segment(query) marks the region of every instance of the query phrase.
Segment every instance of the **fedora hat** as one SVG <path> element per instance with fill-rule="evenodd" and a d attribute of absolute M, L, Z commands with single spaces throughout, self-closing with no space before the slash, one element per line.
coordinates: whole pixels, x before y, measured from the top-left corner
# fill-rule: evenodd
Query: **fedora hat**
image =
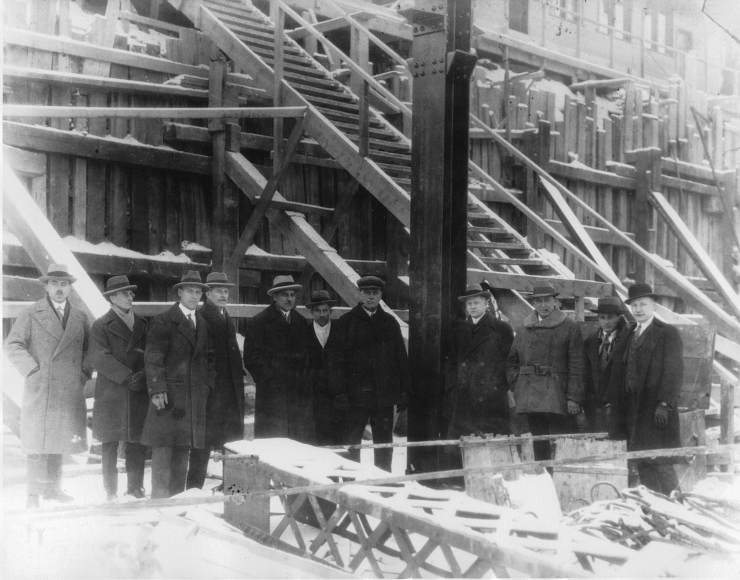
<path fill-rule="evenodd" d="M 229 283 L 228 279 L 226 274 L 222 272 L 212 272 L 207 275 L 206 283 L 210 288 L 219 287 L 232 287 L 236 285 L 233 283 Z"/>
<path fill-rule="evenodd" d="M 103 294 L 103 296 L 107 297 L 117 292 L 130 290 L 135 291 L 138 286 L 130 284 L 130 283 L 126 275 L 122 275 L 118 276 L 114 276 L 108 279 L 106 283 L 106 290 Z"/>
<path fill-rule="evenodd" d="M 368 289 L 373 289 L 384 290 L 385 286 L 385 282 L 381 279 L 375 276 L 366 276 L 361 278 L 357 282 L 357 286 L 359 290 Z"/>
<path fill-rule="evenodd" d="M 649 284 L 645 283 L 636 283 L 629 287 L 628 292 L 628 297 L 625 301 L 626 304 L 629 304 L 633 301 L 644 297 L 648 297 L 652 298 L 657 301 L 658 295 L 653 292 L 652 288 Z"/>
<path fill-rule="evenodd" d="M 69 281 L 70 284 L 77 281 L 76 277 L 70 275 L 67 266 L 63 264 L 50 264 L 46 275 L 41 276 L 38 281 L 44 284 L 52 279 L 65 280 Z"/>
<path fill-rule="evenodd" d="M 173 286 L 173 289 L 176 290 L 184 286 L 195 286 L 200 288 L 204 290 L 210 290 L 209 286 L 202 282 L 201 274 L 197 271 L 193 270 L 189 270 L 182 276 L 181 281 Z"/>
<path fill-rule="evenodd" d="M 621 300 L 617 297 L 605 297 L 598 300 L 597 308 L 590 308 L 591 311 L 598 314 L 621 314 L 624 312 Z"/>
<path fill-rule="evenodd" d="M 551 296 L 555 297 L 559 294 L 550 283 L 540 283 L 539 285 L 535 285 L 529 298 L 531 299 Z"/>
<path fill-rule="evenodd" d="M 331 307 L 336 305 L 338 303 L 336 301 L 331 299 L 327 290 L 323 290 L 311 292 L 311 298 L 310 302 L 306 304 L 306 308 L 311 309 L 317 306 L 325 304 Z"/>
<path fill-rule="evenodd" d="M 481 284 L 472 284 L 467 286 L 465 292 L 460 296 L 458 296 L 458 300 L 463 302 L 470 298 L 481 296 L 487 299 L 492 299 L 492 295 L 490 291 L 483 289 Z"/>
<path fill-rule="evenodd" d="M 302 285 L 295 283 L 292 276 L 288 275 L 284 275 L 280 276 L 276 276 L 273 281 L 273 287 L 266 292 L 270 296 L 274 295 L 277 292 L 284 290 L 298 290 L 302 289 Z"/>

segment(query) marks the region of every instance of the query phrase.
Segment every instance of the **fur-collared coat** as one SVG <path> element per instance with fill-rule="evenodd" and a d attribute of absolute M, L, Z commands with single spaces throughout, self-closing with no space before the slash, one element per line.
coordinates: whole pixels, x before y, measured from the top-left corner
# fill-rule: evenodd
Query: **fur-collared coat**
<path fill-rule="evenodd" d="M 511 325 L 496 319 L 490 312 L 486 312 L 481 320 L 475 326 L 470 319 L 454 330 L 452 345 L 451 360 L 455 368 L 454 388 L 452 392 L 453 409 L 448 434 L 449 440 L 477 433 L 509 434 L 511 430 L 509 413 L 508 386 L 506 375 L 506 362 L 514 337 Z"/>
<path fill-rule="evenodd" d="M 636 325 L 630 326 L 627 338 L 613 356 L 616 363 L 613 370 L 612 381 L 616 388 L 612 390 L 610 402 L 617 412 L 617 416 L 621 417 L 622 435 L 626 432 L 628 451 L 680 447 L 679 421 L 677 405 L 683 379 L 683 345 L 678 329 L 655 318 L 639 339 L 635 360 L 630 362 L 636 365 L 639 380 L 638 389 L 638 411 L 627 416 L 624 412 L 624 403 L 627 377 L 628 351 L 630 342 L 635 340 L 634 332 Z M 667 428 L 659 428 L 654 425 L 654 414 L 659 402 L 667 402 L 672 407 Z"/>
<path fill-rule="evenodd" d="M 6 340 L 5 347 L 9 361 L 25 379 L 21 409 L 21 441 L 24 453 L 61 454 L 71 450 L 74 436 L 86 437 L 86 408 L 83 390 L 89 369 L 88 352 L 90 324 L 84 312 L 68 303 L 69 312 L 65 329 L 46 297 L 45 297 L 21 311 Z"/>
<path fill-rule="evenodd" d="M 540 321 L 535 311 L 529 314 L 517 333 L 507 360 L 507 377 L 515 399 L 517 413 L 550 413 L 567 414 L 567 399 L 581 404 L 583 400 L 583 366 L 584 350 L 582 334 L 579 325 L 556 307 L 548 317 Z M 534 373 L 534 365 L 540 365 L 539 374 Z"/>
<path fill-rule="evenodd" d="M 122 382 L 132 373 L 140 371 L 144 368 L 144 354 L 148 325 L 146 320 L 134 313 L 133 332 L 125 323 L 112 309 L 93 323 L 91 333 L 90 356 L 92 366 L 98 372 L 95 388 L 93 415 L 93 435 L 99 442 L 119 441 L 140 442 L 149 403 L 149 397 L 145 386 L 137 391 L 133 391 Z"/>
<path fill-rule="evenodd" d="M 216 306 L 207 301 L 200 309 L 201 314 L 208 324 L 212 346 L 215 357 L 215 387 L 208 397 L 206 421 L 206 445 L 215 448 L 223 447 L 224 443 L 244 439 L 244 373 L 241 355 L 236 337 L 236 329 L 227 311 L 222 317 Z"/>
<path fill-rule="evenodd" d="M 187 319 L 177 304 L 155 317 L 150 328 L 144 357 L 149 398 L 158 393 L 166 393 L 169 401 L 163 410 L 158 410 L 150 401 L 141 443 L 155 447 L 182 446 L 204 448 L 205 444 L 206 405 L 209 392 L 213 389 L 215 380 L 214 359 L 207 323 L 198 310 L 195 311 L 195 333 L 191 328 Z"/>
<path fill-rule="evenodd" d="M 315 442 L 315 429 L 312 409 L 313 405 L 309 363 L 309 327 L 301 314 L 292 310 L 289 323 L 274 303 L 252 318 L 247 327 L 244 348 L 244 365 L 256 381 L 255 422 L 255 438 L 268 438 L 285 437 L 298 441 L 311 444 Z"/>

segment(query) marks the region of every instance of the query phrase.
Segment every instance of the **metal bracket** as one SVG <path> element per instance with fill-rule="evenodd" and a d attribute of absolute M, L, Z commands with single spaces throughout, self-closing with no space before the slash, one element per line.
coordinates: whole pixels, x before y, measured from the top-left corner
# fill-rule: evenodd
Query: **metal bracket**
<path fill-rule="evenodd" d="M 225 462 L 228 461 L 237 461 L 247 466 L 253 466 L 259 463 L 259 456 L 252 454 L 223 454 L 218 452 L 214 454 L 214 461 L 218 462 L 221 461 Z"/>
<path fill-rule="evenodd" d="M 467 52 L 457 50 L 453 53 L 448 53 L 447 58 L 447 74 L 453 76 L 458 79 L 465 80 L 469 80 L 473 72 L 478 59 L 477 55 Z"/>

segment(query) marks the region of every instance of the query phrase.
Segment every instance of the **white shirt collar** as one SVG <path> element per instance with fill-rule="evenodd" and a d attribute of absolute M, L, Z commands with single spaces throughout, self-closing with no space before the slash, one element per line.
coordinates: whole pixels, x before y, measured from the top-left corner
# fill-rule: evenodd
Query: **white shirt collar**
<path fill-rule="evenodd" d="M 181 303 L 178 304 L 178 305 L 181 311 L 187 319 L 188 316 L 192 316 L 193 324 L 197 325 L 195 313 L 195 310 L 191 310 L 187 308 Z"/>
<path fill-rule="evenodd" d="M 289 321 L 291 310 L 285 311 L 282 309 L 281 309 L 278 307 L 279 312 L 281 313 L 286 321 Z"/>
<path fill-rule="evenodd" d="M 642 323 L 638 323 L 638 327 L 636 328 L 640 329 L 640 333 L 644 332 L 654 320 L 655 316 L 653 314 L 646 322 Z"/>
<path fill-rule="evenodd" d="M 377 308 L 375 311 L 371 311 L 367 309 L 363 306 L 363 309 L 369 317 L 371 317 L 377 313 Z"/>
<path fill-rule="evenodd" d="M 54 309 L 57 311 L 61 308 L 63 312 L 64 311 L 66 310 L 67 300 L 63 301 L 65 302 L 60 303 L 52 301 Z"/>
<path fill-rule="evenodd" d="M 323 328 L 314 321 L 313 326 L 314 331 L 322 347 L 325 346 L 329 336 L 331 327 L 331 320 Z"/>
<path fill-rule="evenodd" d="M 473 324 L 477 324 L 485 315 L 485 311 L 484 314 L 476 318 L 471 315 L 471 318 L 473 322 Z"/>

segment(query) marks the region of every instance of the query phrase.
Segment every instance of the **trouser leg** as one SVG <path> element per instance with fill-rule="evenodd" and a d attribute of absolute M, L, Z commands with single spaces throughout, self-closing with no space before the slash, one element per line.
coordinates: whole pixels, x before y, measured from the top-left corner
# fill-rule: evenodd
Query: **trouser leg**
<path fill-rule="evenodd" d="M 638 464 L 638 470 L 641 484 L 654 491 L 668 496 L 673 491 L 677 489 L 679 485 L 678 479 L 673 465 L 668 463 L 658 463 L 650 461 L 643 461 Z"/>
<path fill-rule="evenodd" d="M 48 489 L 48 493 L 55 493 L 61 491 L 62 471 L 62 454 L 49 454 L 47 461 L 47 473 Z"/>
<path fill-rule="evenodd" d="M 27 492 L 29 495 L 40 496 L 45 494 L 47 490 L 47 471 L 48 455 L 44 454 L 29 454 L 27 457 Z"/>
<path fill-rule="evenodd" d="M 171 464 L 173 451 L 173 447 L 154 447 L 152 450 L 152 486 L 151 499 L 158 499 L 170 497 Z"/>
<path fill-rule="evenodd" d="M 370 420 L 373 436 L 373 443 L 393 443 L 393 437 L 392 433 L 394 416 L 394 407 L 390 406 L 371 410 Z M 391 472 L 392 468 L 392 460 L 393 448 L 387 448 L 385 449 L 374 449 L 374 460 L 375 466 L 386 471 Z"/>
<path fill-rule="evenodd" d="M 529 429 L 533 436 L 549 435 L 549 424 L 546 413 L 526 413 Z M 549 441 L 535 441 L 533 444 L 534 456 L 536 461 L 546 460 L 550 459 L 551 451 Z"/>
<path fill-rule="evenodd" d="M 370 409 L 363 407 L 351 407 L 347 414 L 346 433 L 345 440 L 347 444 L 356 445 L 361 444 L 364 431 L 370 415 Z M 360 449 L 349 449 L 349 458 L 353 461 L 360 462 Z"/>
<path fill-rule="evenodd" d="M 126 442 L 126 457 L 125 461 L 127 476 L 127 491 L 133 491 L 143 489 L 143 483 L 145 467 L 146 450 L 146 446 L 139 443 L 131 442 Z"/>
<path fill-rule="evenodd" d="M 202 489 L 207 475 L 207 470 L 210 457 L 210 448 L 202 449 L 191 448 L 189 452 L 189 461 L 186 484 L 187 489 L 195 488 Z"/>
<path fill-rule="evenodd" d="M 170 488 L 170 497 L 176 495 L 185 491 L 186 480 L 190 448 L 186 446 L 177 446 L 173 448 L 171 465 Z"/>
<path fill-rule="evenodd" d="M 117 467 L 118 451 L 119 441 L 107 441 L 102 443 L 102 468 L 103 482 L 105 490 L 108 494 L 117 494 L 118 490 L 118 474 Z"/>

